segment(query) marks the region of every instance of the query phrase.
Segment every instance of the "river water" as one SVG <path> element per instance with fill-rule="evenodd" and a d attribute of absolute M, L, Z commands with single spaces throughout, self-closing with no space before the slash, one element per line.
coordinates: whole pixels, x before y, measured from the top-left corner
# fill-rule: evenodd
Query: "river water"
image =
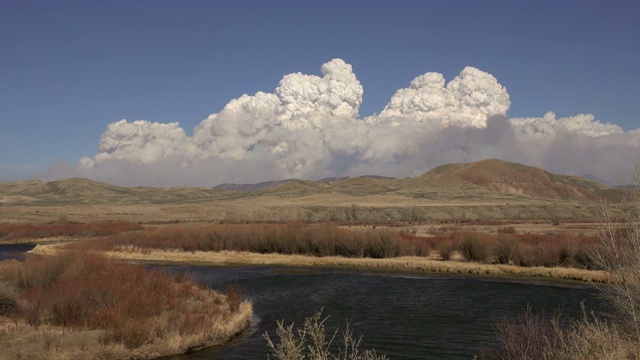
<path fill-rule="evenodd" d="M 511 280 L 418 274 L 411 275 L 318 269 L 302 269 L 269 267 L 221 268 L 191 267 L 170 267 L 171 272 L 188 272 L 198 281 L 208 283 L 212 288 L 223 290 L 227 284 L 237 285 L 254 304 L 255 321 L 252 328 L 230 344 L 184 355 L 166 358 L 171 360 L 214 359 L 266 359 L 267 350 L 263 335 L 266 330 L 274 337 L 277 320 L 300 323 L 321 308 L 330 318 L 327 322 L 328 328 L 342 328 L 348 318 L 355 333 L 363 336 L 362 349 L 373 348 L 393 359 L 471 359 L 481 345 L 490 342 L 494 337 L 492 323 L 505 316 L 516 316 L 530 304 L 535 312 L 543 312 L 550 317 L 560 310 L 568 317 L 577 318 L 581 312 L 580 302 L 584 302 L 587 309 L 602 310 L 602 304 L 598 301 L 592 288 L 581 284 L 526 280 L 518 281 Z"/>
<path fill-rule="evenodd" d="M 15 259 L 19 260 L 24 258 L 24 253 L 34 248 L 36 244 L 4 244 L 0 246 L 0 261 L 4 260 Z"/>
<path fill-rule="evenodd" d="M 570 318 L 581 317 L 581 303 L 599 313 L 605 310 L 604 305 L 597 299 L 594 289 L 587 285 L 564 282 L 536 280 L 520 280 L 422 274 L 406 274 L 345 270 L 274 267 L 218 267 L 164 266 L 171 273 L 188 273 L 197 281 L 207 284 L 214 289 L 223 291 L 228 284 L 238 286 L 246 297 L 253 301 L 254 320 L 250 328 L 228 344 L 188 354 L 162 358 L 168 360 L 223 359 L 266 359 L 268 351 L 263 335 L 266 331 L 275 338 L 276 321 L 284 319 L 286 323 L 301 324 L 305 318 L 323 308 L 323 314 L 331 316 L 326 323 L 329 329 L 343 328 L 348 319 L 355 334 L 363 336 L 362 349 L 373 348 L 393 359 L 471 359 L 481 346 L 490 342 L 494 337 L 492 325 L 497 319 L 519 315 L 530 304 L 534 312 L 541 312 L 550 317 L 558 311 Z M 0 260 L 16 258 L 18 253 L 30 250 L 34 245 L 0 245 Z"/>

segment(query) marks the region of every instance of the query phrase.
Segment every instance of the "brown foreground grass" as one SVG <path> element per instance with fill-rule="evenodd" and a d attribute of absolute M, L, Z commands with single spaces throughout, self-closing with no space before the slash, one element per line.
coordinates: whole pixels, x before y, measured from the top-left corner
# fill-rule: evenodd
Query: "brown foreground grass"
<path fill-rule="evenodd" d="M 236 289 L 230 289 L 223 295 L 197 285 L 185 276 L 171 276 L 161 271 L 148 271 L 142 266 L 122 263 L 106 257 L 84 252 L 58 252 L 52 256 L 43 257 L 30 255 L 24 262 L 6 261 L 0 265 L 0 359 L 145 359 L 185 352 L 192 349 L 223 343 L 248 326 L 252 312 L 251 303 L 241 300 Z"/>
<path fill-rule="evenodd" d="M 405 271 L 458 274 L 463 275 L 543 277 L 555 279 L 572 280 L 588 282 L 606 283 L 612 280 L 606 272 L 593 270 L 558 267 L 524 267 L 509 265 L 488 264 L 456 261 L 443 261 L 432 258 L 411 256 L 381 259 L 363 258 L 349 258 L 334 256 L 320 257 L 300 255 L 265 254 L 231 251 L 210 252 L 198 251 L 188 252 L 177 250 L 155 250 L 130 246 L 121 248 L 117 251 L 107 251 L 106 255 L 115 258 L 142 262 L 185 263 L 196 265 L 214 266 L 237 265 L 273 265 L 311 267 L 336 267 L 398 271 Z M 54 254 L 61 250 L 65 245 L 61 244 L 36 245 L 32 253 L 45 255 Z"/>

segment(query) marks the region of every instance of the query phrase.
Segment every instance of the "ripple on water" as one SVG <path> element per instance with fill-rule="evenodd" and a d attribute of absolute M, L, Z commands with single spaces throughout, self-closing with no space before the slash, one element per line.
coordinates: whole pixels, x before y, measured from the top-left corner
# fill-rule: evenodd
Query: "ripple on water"
<path fill-rule="evenodd" d="M 601 305 L 594 297 L 592 288 L 564 286 L 560 283 L 498 281 L 485 278 L 420 275 L 400 275 L 315 269 L 291 273 L 289 268 L 261 267 L 235 268 L 172 267 L 172 271 L 187 271 L 198 280 L 207 282 L 214 288 L 222 289 L 229 283 L 237 284 L 254 303 L 254 311 L 260 322 L 254 325 L 253 332 L 245 335 L 232 344 L 170 359 L 253 359 L 266 358 L 267 349 L 262 334 L 266 331 L 275 335 L 276 321 L 284 319 L 300 325 L 304 319 L 323 307 L 325 315 L 331 315 L 326 324 L 330 328 L 343 327 L 348 318 L 355 333 L 364 337 L 362 348 L 374 348 L 380 353 L 385 353 L 392 359 L 470 359 L 481 344 L 485 344 L 493 338 L 492 322 L 502 317 L 518 315 L 530 303 L 534 311 L 543 311 L 550 316 L 560 307 L 565 315 L 576 317 L 580 315 L 580 302 L 584 300 L 588 308 L 601 309 Z"/>

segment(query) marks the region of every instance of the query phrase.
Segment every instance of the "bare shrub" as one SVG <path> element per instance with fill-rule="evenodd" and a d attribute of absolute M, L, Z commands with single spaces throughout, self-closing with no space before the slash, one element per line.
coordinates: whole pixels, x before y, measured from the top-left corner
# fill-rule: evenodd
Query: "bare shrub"
<path fill-rule="evenodd" d="M 399 233 L 389 230 L 378 230 L 367 235 L 370 245 L 370 252 L 369 257 L 374 258 L 385 258 L 396 257 L 400 255 Z"/>
<path fill-rule="evenodd" d="M 516 242 L 513 238 L 500 237 L 496 243 L 493 247 L 493 254 L 496 260 L 500 264 L 509 264 L 515 257 L 518 250 L 518 246 Z"/>
<path fill-rule="evenodd" d="M 444 240 L 446 241 L 441 241 L 439 242 L 435 245 L 436 249 L 437 254 L 443 259 L 441 260 L 447 261 L 451 260 L 454 254 L 456 249 L 456 245 L 453 240 Z"/>
<path fill-rule="evenodd" d="M 414 235 L 410 237 L 401 235 L 399 231 L 384 229 L 373 229 L 363 232 L 342 228 L 333 223 L 307 224 L 300 222 L 293 222 L 284 224 L 256 224 L 192 226 L 188 227 L 178 226 L 166 228 L 150 228 L 137 232 L 119 233 L 97 242 L 87 242 L 68 244 L 68 248 L 115 251 L 129 251 L 133 246 L 141 252 L 150 249 L 196 251 L 217 251 L 226 250 L 262 253 L 297 254 L 316 256 L 372 257 L 381 258 L 423 254 L 427 256 L 430 251 L 426 242 Z"/>
<path fill-rule="evenodd" d="M 498 321 L 494 324 L 494 329 L 496 336 L 495 342 L 492 346 L 484 348 L 480 350 L 481 355 L 480 358 L 490 360 L 512 360 L 543 359 L 544 354 L 550 348 L 554 348 L 554 345 L 548 342 L 553 338 L 554 332 L 554 328 L 551 322 L 542 315 L 533 313 L 531 307 L 527 306 L 526 310 L 522 313 L 514 320 L 505 318 Z"/>
<path fill-rule="evenodd" d="M 483 262 L 490 256 L 490 247 L 488 241 L 489 241 L 488 237 L 483 234 L 476 232 L 461 232 L 456 235 L 460 238 L 457 245 L 458 250 L 462 256 L 467 261 L 474 261 Z"/>
<path fill-rule="evenodd" d="M 556 316 L 552 319 L 545 319 L 544 314 L 533 314 L 529 305 L 526 310 L 514 320 L 502 319 L 494 324 L 496 339 L 493 345 L 480 350 L 480 358 L 490 360 L 540 359 L 555 360 L 579 360 L 602 359 L 621 360 L 640 359 L 640 345 L 618 330 L 614 324 L 600 319 L 593 315 L 587 316 L 586 309 L 582 309 L 583 316 L 580 320 L 568 321 L 560 316 Z"/>
<path fill-rule="evenodd" d="M 429 256 L 432 251 L 432 242 L 426 237 L 417 236 L 417 229 L 413 228 L 410 232 L 406 231 L 399 231 L 400 238 L 399 242 L 400 248 L 400 255 L 419 256 Z"/>
<path fill-rule="evenodd" d="M 332 344 L 340 330 L 336 329 L 333 333 L 327 334 L 325 323 L 328 317 L 322 317 L 322 309 L 310 317 L 305 319 L 303 327 L 294 331 L 294 324 L 285 325 L 283 321 L 278 321 L 276 330 L 277 340 L 274 342 L 266 331 L 263 335 L 271 353 L 276 359 L 285 360 L 300 360 L 304 359 L 319 360 L 341 359 L 360 360 L 386 360 L 386 355 L 379 355 L 373 350 L 360 351 L 362 337 L 355 337 L 348 322 L 341 335 L 342 343 L 337 345 L 338 350 L 332 352 Z"/>
<path fill-rule="evenodd" d="M 515 227 L 511 226 L 504 226 L 499 228 L 498 227 L 497 232 L 500 234 L 516 234 L 517 231 L 516 231 Z"/>
<path fill-rule="evenodd" d="M 129 231 L 141 230 L 143 227 L 140 225 L 122 221 L 112 221 L 85 223 L 71 223 L 64 221 L 62 222 L 43 225 L 27 224 L 0 224 L 0 238 L 7 239 L 32 239 L 52 237 L 82 237 L 107 236 Z"/>

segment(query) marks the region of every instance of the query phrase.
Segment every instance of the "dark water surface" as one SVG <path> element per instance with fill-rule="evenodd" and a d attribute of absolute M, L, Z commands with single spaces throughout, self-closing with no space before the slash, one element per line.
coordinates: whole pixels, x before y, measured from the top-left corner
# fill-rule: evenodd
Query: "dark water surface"
<path fill-rule="evenodd" d="M 13 259 L 17 259 L 19 260 L 24 259 L 24 253 L 34 248 L 36 244 L 4 244 L 0 246 L 0 261 L 4 260 Z"/>
<path fill-rule="evenodd" d="M 276 321 L 284 319 L 298 324 L 318 310 L 324 307 L 324 314 L 331 316 L 327 323 L 329 328 L 343 327 L 346 319 L 350 320 L 354 333 L 363 336 L 362 349 L 375 348 L 377 352 L 386 354 L 391 359 L 471 359 L 480 345 L 488 343 L 494 338 L 492 326 L 495 320 L 507 316 L 516 316 L 530 303 L 535 312 L 543 312 L 550 317 L 560 308 L 564 315 L 575 318 L 580 317 L 580 303 L 584 301 L 587 309 L 602 310 L 602 305 L 595 297 L 594 290 L 588 286 L 565 283 L 538 281 L 510 281 L 482 278 L 428 275 L 409 275 L 318 269 L 307 270 L 272 267 L 218 268 L 194 267 L 168 267 L 173 272 L 185 272 L 191 274 L 196 280 L 210 284 L 212 288 L 222 290 L 230 283 L 239 286 L 245 295 L 253 301 L 255 320 L 252 328 L 230 344 L 184 355 L 165 358 L 170 360 L 215 359 L 266 359 L 267 349 L 262 334 L 266 331 L 275 336 Z"/>

